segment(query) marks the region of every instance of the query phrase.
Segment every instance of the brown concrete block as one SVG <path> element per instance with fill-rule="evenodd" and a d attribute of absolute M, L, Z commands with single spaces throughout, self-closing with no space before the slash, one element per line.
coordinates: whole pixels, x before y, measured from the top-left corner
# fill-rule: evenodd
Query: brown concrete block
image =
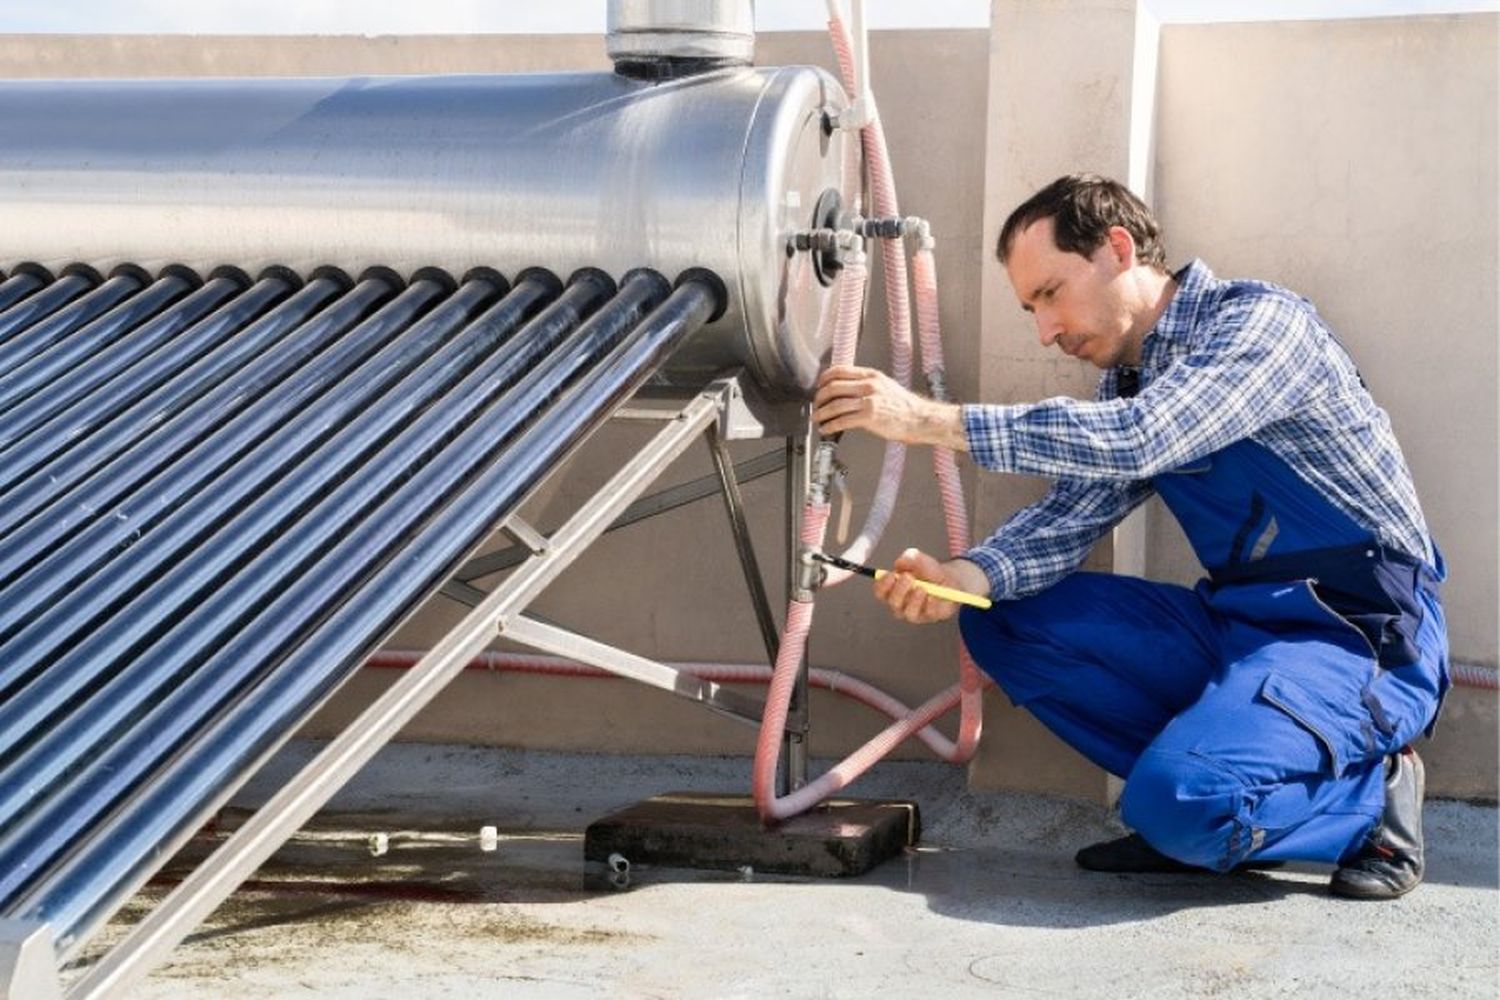
<path fill-rule="evenodd" d="M 676 792 L 655 796 L 596 821 L 586 829 L 584 857 L 590 868 L 607 867 L 611 855 L 621 855 L 629 864 L 731 870 L 748 867 L 757 872 L 823 876 L 860 875 L 920 839 L 920 816 L 915 802 L 836 799 L 769 829 L 762 824 L 749 796 Z"/>

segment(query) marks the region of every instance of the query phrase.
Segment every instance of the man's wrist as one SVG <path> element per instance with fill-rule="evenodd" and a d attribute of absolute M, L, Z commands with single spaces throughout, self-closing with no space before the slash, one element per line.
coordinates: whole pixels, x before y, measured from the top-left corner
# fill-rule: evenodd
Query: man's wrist
<path fill-rule="evenodd" d="M 958 557 L 950 560 L 943 564 L 944 569 L 952 582 L 957 588 L 982 597 L 989 597 L 991 593 L 991 582 L 984 570 L 977 563 L 962 557 Z"/>
<path fill-rule="evenodd" d="M 928 443 L 959 452 L 968 452 L 968 445 L 961 405 L 933 400 L 928 400 L 926 411 L 923 416 L 923 437 Z"/>

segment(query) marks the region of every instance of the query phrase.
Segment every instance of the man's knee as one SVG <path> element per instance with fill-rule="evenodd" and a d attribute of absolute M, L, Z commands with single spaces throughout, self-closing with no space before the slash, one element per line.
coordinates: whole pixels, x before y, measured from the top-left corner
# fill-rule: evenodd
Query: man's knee
<path fill-rule="evenodd" d="M 1000 685 L 1017 704 L 1023 703 L 1038 693 L 1037 687 L 1039 663 L 1032 650 L 1032 642 L 1015 627 L 1018 615 L 1024 616 L 1024 601 L 996 601 L 990 609 L 982 610 L 967 606 L 960 608 L 958 621 L 961 638 L 976 664 Z"/>
<path fill-rule="evenodd" d="M 1244 785 L 1215 761 L 1197 754 L 1146 749 L 1128 776 L 1121 799 L 1121 818 L 1158 850 L 1185 863 L 1226 872 L 1258 846 L 1250 842 L 1253 833 L 1239 821 L 1244 799 Z"/>

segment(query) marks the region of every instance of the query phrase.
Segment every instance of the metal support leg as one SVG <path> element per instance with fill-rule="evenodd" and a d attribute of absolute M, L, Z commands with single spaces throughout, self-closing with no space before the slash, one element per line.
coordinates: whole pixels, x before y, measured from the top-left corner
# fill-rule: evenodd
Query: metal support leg
<path fill-rule="evenodd" d="M 61 1000 L 62 992 L 56 966 L 57 957 L 52 944 L 50 928 L 47 924 L 34 921 L 0 920 L 0 1000 Z"/>
<path fill-rule="evenodd" d="M 802 513 L 809 485 L 812 428 L 810 422 L 804 422 L 804 431 L 787 438 L 786 514 L 787 518 L 787 570 L 786 587 L 788 602 L 796 590 Z M 807 738 L 809 728 L 807 660 L 804 656 L 790 699 L 780 765 L 777 778 L 778 794 L 784 796 L 806 784 L 808 771 Z"/>
<path fill-rule="evenodd" d="M 708 431 L 708 443 L 718 477 L 738 555 L 748 588 L 770 664 L 774 665 L 779 649 L 779 634 L 749 533 L 743 498 L 731 459 L 724 441 L 715 427 Z"/>

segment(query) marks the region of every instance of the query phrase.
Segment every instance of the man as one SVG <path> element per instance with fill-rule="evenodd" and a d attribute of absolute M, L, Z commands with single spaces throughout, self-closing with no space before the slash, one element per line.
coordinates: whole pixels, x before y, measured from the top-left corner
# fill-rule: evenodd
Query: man
<path fill-rule="evenodd" d="M 887 438 L 965 450 L 984 469 L 1055 477 L 1048 495 L 1014 515 L 983 543 L 947 563 L 908 549 L 874 591 L 899 618 L 916 623 L 943 621 L 959 610 L 913 585 L 917 577 L 991 596 L 993 610 L 963 609 L 958 622 L 972 656 L 1010 697 L 1092 761 L 1125 779 L 1120 814 L 1137 833 L 1081 850 L 1078 863 L 1102 871 L 1227 871 L 1294 859 L 1335 863 L 1331 891 L 1354 898 L 1395 899 L 1421 881 L 1423 769 L 1409 743 L 1431 725 L 1448 684 L 1446 629 L 1436 590 L 1443 571 L 1386 415 L 1370 398 L 1351 360 L 1308 302 L 1272 284 L 1217 279 L 1200 260 L 1169 273 L 1157 224 L 1144 204 L 1117 182 L 1090 175 L 1063 176 L 1018 207 L 1001 230 L 997 251 L 1023 309 L 1033 315 L 1041 342 L 1103 369 L 1095 401 L 1061 398 L 1020 405 L 953 405 L 922 398 L 875 370 L 843 366 L 823 373 L 813 406 L 824 434 L 859 428 Z M 1194 589 L 1075 570 L 1094 543 L 1154 491 L 1177 517 L 1209 575 Z"/>

